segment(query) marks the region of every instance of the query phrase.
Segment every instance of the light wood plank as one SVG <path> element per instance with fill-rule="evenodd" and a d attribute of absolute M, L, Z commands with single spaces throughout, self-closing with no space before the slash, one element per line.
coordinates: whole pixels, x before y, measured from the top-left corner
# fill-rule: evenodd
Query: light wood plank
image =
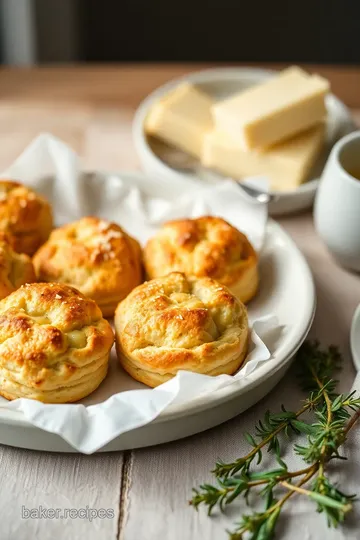
<path fill-rule="evenodd" d="M 97 540 L 101 537 L 111 540 L 117 540 L 122 470 L 123 461 L 121 453 L 107 454 L 100 454 L 92 456 L 35 452 L 0 446 L 0 496 L 1 536 L 2 540 L 12 540 L 16 538 L 20 540 L 31 539 L 51 540 L 55 538 L 63 538 L 66 529 L 66 537 L 72 540 L 80 539 Z M 23 506 L 27 509 L 51 508 L 60 509 L 62 515 L 65 509 L 73 508 L 77 510 L 81 508 L 108 509 L 113 513 L 113 518 L 100 519 L 99 517 L 92 520 L 82 518 L 70 519 L 24 519 Z"/>
<path fill-rule="evenodd" d="M 292 372 L 282 382 L 282 388 L 286 388 L 287 399 L 284 401 L 284 391 L 278 387 L 264 400 L 243 415 L 205 433 L 177 442 L 150 449 L 138 450 L 133 455 L 131 482 L 131 488 L 127 502 L 128 510 L 121 540 L 145 539 L 153 540 L 228 540 L 227 530 L 232 530 L 242 514 L 252 512 L 253 500 L 249 508 L 241 500 L 230 507 L 223 516 L 216 511 L 211 519 L 207 516 L 205 507 L 196 512 L 188 503 L 192 495 L 192 488 L 204 482 L 214 483 L 214 479 L 209 473 L 219 458 L 230 461 L 248 452 L 249 448 L 244 441 L 244 432 L 252 429 L 256 421 L 264 416 L 264 411 L 268 408 L 274 411 L 279 410 L 280 403 L 284 403 L 289 409 L 297 405 L 303 396 L 299 392 Z M 358 540 L 357 524 L 360 518 L 358 507 L 348 521 L 348 528 L 344 530 L 328 529 L 323 515 L 318 515 L 314 504 L 303 499 L 295 498 L 285 510 L 277 527 L 277 538 L 284 540 L 317 540 L 321 538 L 328 540 Z M 357 478 L 360 472 L 359 467 L 354 471 L 350 461 L 341 463 L 341 474 L 335 470 L 332 477 L 335 482 L 340 482 L 350 494 L 358 491 Z M 356 460 L 356 449 L 360 443 L 359 431 L 352 434 L 346 454 L 352 461 Z M 284 457 L 287 461 L 290 457 L 285 453 Z M 269 463 L 265 454 L 264 463 Z"/>
<path fill-rule="evenodd" d="M 133 115 L 133 111 L 127 107 L 122 105 L 116 106 L 103 105 L 94 107 L 93 111 L 89 119 L 84 135 L 82 150 L 82 160 L 85 167 L 89 169 L 101 169 L 109 171 L 124 170 L 129 170 L 140 167 L 139 162 L 131 137 L 131 131 Z"/>

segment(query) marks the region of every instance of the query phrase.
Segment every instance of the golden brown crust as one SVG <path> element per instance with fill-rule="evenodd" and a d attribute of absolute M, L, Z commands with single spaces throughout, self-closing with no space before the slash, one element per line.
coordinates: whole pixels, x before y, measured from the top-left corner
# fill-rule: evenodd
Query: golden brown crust
<path fill-rule="evenodd" d="M 119 359 L 125 369 L 134 378 L 150 386 L 156 386 L 174 377 L 179 370 L 186 370 L 211 375 L 217 375 L 222 373 L 233 374 L 239 367 L 245 358 L 247 353 L 249 332 L 246 308 L 226 287 L 209 278 L 186 277 L 183 273 L 174 272 L 164 277 L 148 281 L 134 289 L 117 307 L 115 315 L 116 347 Z"/>
<path fill-rule="evenodd" d="M 19 254 L 14 251 L 9 244 L 5 235 L 0 232 L 0 300 L 2 299 L 17 289 L 22 285 L 26 283 L 30 283 L 36 281 L 35 271 L 30 257 L 24 254 Z"/>
<path fill-rule="evenodd" d="M 258 286 L 257 254 L 245 235 L 221 218 L 208 216 L 195 219 L 187 219 L 172 221 L 165 224 L 153 238 L 149 240 L 144 250 L 144 260 L 146 272 L 150 279 L 162 276 L 174 271 L 178 271 L 199 277 L 210 277 L 227 286 L 240 301 L 247 302 L 256 294 Z"/>
<path fill-rule="evenodd" d="M 60 284 L 33 283 L 25 285 L 0 301 L 0 394 L 9 399 L 26 397 L 45 402 L 56 403 L 72 402 L 84 397 L 96 389 L 106 375 L 109 356 L 114 337 L 109 323 L 103 318 L 100 310 L 96 303 L 80 294 L 76 289 Z"/>
<path fill-rule="evenodd" d="M 94 217 L 85 217 L 73 223 L 64 226 L 53 231 L 49 239 L 38 251 L 34 256 L 33 261 L 38 279 L 45 282 L 63 282 L 75 287 L 87 296 L 95 300 L 102 310 L 104 317 L 112 316 L 118 303 L 136 286 L 142 281 L 141 249 L 137 241 L 129 235 L 116 224 Z"/>
<path fill-rule="evenodd" d="M 37 250 L 42 243 L 46 241 L 53 227 L 53 221 L 51 208 L 48 202 L 41 196 L 22 184 L 9 180 L 0 180 L 0 230 L 6 233 L 13 248 L 16 252 L 31 255 Z"/>

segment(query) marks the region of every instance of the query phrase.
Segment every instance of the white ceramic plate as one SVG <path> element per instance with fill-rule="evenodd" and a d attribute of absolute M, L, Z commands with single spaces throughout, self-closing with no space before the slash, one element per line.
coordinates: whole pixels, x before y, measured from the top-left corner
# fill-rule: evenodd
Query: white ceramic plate
<path fill-rule="evenodd" d="M 360 371 L 360 304 L 355 311 L 352 321 L 350 336 L 350 346 L 354 365 L 357 371 Z"/>
<path fill-rule="evenodd" d="M 213 183 L 222 179 L 221 175 L 208 170 L 195 163 L 194 171 L 187 172 L 181 171 L 181 164 L 189 161 L 187 156 L 179 151 L 175 151 L 151 138 L 147 138 L 144 131 L 144 121 L 152 105 L 162 96 L 185 80 L 190 81 L 201 88 L 215 99 L 221 99 L 265 80 L 274 75 L 274 71 L 259 69 L 231 68 L 219 68 L 193 73 L 179 79 L 173 80 L 156 90 L 143 101 L 136 113 L 133 125 L 133 139 L 140 160 L 145 171 L 155 177 L 167 178 L 168 182 L 182 180 L 184 189 L 190 189 L 194 182 L 205 181 Z M 279 215 L 298 211 L 308 208 L 312 205 L 320 176 L 328 154 L 331 147 L 341 136 L 355 129 L 349 110 L 338 98 L 331 94 L 325 99 L 328 112 L 326 149 L 319 158 L 307 182 L 294 191 L 284 192 L 274 192 L 277 196 L 277 200 L 271 203 L 269 210 L 272 215 Z M 168 166 L 169 158 L 180 165 L 178 169 Z"/>
<path fill-rule="evenodd" d="M 241 390 L 230 386 L 181 406 L 174 406 L 162 414 L 153 422 L 141 428 L 123 434 L 101 449 L 101 451 L 113 451 L 154 445 L 184 437 L 212 427 L 238 414 L 254 404 L 270 391 L 281 378 L 290 364 L 292 357 L 307 335 L 313 319 L 315 307 L 315 293 L 312 275 L 304 258 L 291 239 L 277 223 L 270 221 L 267 228 L 266 239 L 260 259 L 261 287 L 259 293 L 249 307 L 250 317 L 255 317 L 272 312 L 277 316 L 282 327 L 276 334 L 267 336 L 265 340 L 272 353 L 272 358 L 252 373 Z M 66 452 L 74 452 L 73 448 L 57 435 L 43 431 L 30 425 L 19 411 L 0 409 L 0 443 L 8 445 L 40 450 Z M 162 197 L 174 196 L 173 192 L 163 180 L 151 182 L 149 178 L 139 173 L 125 173 L 120 176 L 145 191 L 151 190 L 154 195 L 160 190 Z"/>

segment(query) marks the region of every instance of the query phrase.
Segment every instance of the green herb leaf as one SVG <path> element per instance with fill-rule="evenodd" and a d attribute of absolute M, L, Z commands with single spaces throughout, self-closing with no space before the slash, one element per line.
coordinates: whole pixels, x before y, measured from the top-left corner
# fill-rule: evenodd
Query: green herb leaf
<path fill-rule="evenodd" d="M 218 461 L 213 472 L 216 479 L 216 485 L 204 484 L 193 490 L 193 497 L 190 503 L 196 509 L 202 504 L 206 505 L 209 516 L 216 506 L 222 511 L 238 497 L 243 497 L 248 505 L 250 492 L 265 499 L 265 511 L 244 514 L 233 532 L 229 532 L 230 540 L 248 540 L 270 540 L 274 538 L 275 528 L 283 507 L 293 495 L 306 496 L 316 503 L 317 511 L 325 515 L 329 526 L 336 526 L 344 521 L 352 506 L 354 495 L 346 495 L 326 477 L 325 470 L 329 461 L 333 459 L 345 459 L 339 452 L 346 439 L 348 431 L 352 428 L 360 417 L 360 398 L 353 392 L 346 394 L 336 394 L 336 382 L 333 378 L 334 373 L 340 368 L 341 357 L 337 348 L 332 346 L 323 350 L 317 342 L 308 341 L 302 346 L 297 355 L 297 363 L 299 367 L 299 378 L 301 386 L 309 392 L 301 407 L 296 412 L 288 411 L 282 404 L 279 412 L 266 411 L 263 419 L 259 420 L 254 429 L 255 436 L 246 432 L 245 437 L 251 448 L 248 454 L 228 463 Z M 307 435 L 307 441 L 301 444 L 293 443 L 293 449 L 309 466 L 297 471 L 289 471 L 286 462 L 282 459 L 279 437 L 282 433 L 289 437 L 296 437 L 303 434 Z M 280 468 L 256 469 L 261 463 L 264 448 L 275 457 Z M 281 499 L 274 498 L 280 483 L 288 489 Z M 306 422 L 299 418 L 306 412 L 312 414 L 311 422 Z"/>

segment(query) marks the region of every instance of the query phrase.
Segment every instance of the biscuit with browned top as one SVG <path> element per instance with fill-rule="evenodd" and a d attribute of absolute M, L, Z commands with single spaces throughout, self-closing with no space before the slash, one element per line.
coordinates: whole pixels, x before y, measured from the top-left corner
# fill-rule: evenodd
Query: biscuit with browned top
<path fill-rule="evenodd" d="M 246 308 L 226 287 L 209 278 L 189 278 L 181 273 L 172 273 L 166 276 L 146 282 L 135 289 L 117 307 L 115 317 L 116 347 L 119 359 L 125 370 L 135 379 L 149 386 L 154 387 L 174 377 L 179 370 L 186 370 L 208 375 L 231 374 L 236 372 L 244 360 L 248 351 L 249 328 Z"/>
<path fill-rule="evenodd" d="M 129 235 L 118 225 L 95 217 L 86 217 L 53 231 L 48 241 L 38 250 L 33 259 L 36 273 L 39 281 L 50 282 L 62 282 L 75 287 L 87 296 L 96 301 L 106 317 L 112 316 L 117 305 L 130 291 L 142 281 L 141 249 L 137 241 Z"/>
<path fill-rule="evenodd" d="M 0 180 L 0 231 L 6 233 L 13 248 L 17 252 L 32 255 L 48 238 L 53 226 L 53 220 L 51 206 L 46 199 L 20 183 L 9 180 Z"/>
<path fill-rule="evenodd" d="M 95 302 L 85 297 L 73 288 L 59 284 L 34 283 L 23 286 L 0 302 L 0 394 L 10 400 L 21 397 L 29 398 L 50 403 L 63 403 L 76 401 L 86 396 L 95 390 L 103 380 L 107 372 L 109 355 L 114 339 L 112 330 L 108 322 L 103 318 L 100 310 Z"/>
<path fill-rule="evenodd" d="M 5 234 L 0 232 L 0 300 L 2 299 L 17 289 L 22 285 L 26 283 L 30 283 L 36 281 L 35 271 L 30 257 L 25 254 L 16 253 L 11 247 Z"/>
<path fill-rule="evenodd" d="M 195 219 L 185 219 L 167 222 L 148 242 L 144 250 L 144 260 L 146 272 L 150 279 L 163 276 L 173 271 L 177 271 L 198 277 L 210 277 L 227 286 L 238 299 L 246 303 L 255 295 L 258 288 L 258 261 L 257 254 L 245 235 L 221 218 L 208 216 Z"/>

